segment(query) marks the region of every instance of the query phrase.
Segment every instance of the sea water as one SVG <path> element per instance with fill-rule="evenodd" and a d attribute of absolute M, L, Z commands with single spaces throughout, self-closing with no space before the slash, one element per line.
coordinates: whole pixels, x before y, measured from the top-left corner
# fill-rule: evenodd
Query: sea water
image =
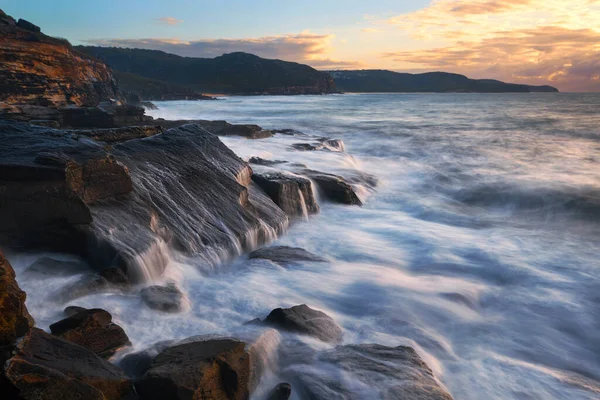
<path fill-rule="evenodd" d="M 175 281 L 187 295 L 187 312 L 171 315 L 147 309 L 136 293 L 91 295 L 68 304 L 106 308 L 128 334 L 136 351 L 162 340 L 179 339 L 201 334 L 233 334 L 245 321 L 266 316 L 271 309 L 305 303 L 332 316 L 344 329 L 344 343 L 372 343 L 413 346 L 456 399 L 600 399 L 600 111 L 600 94 L 358 94 L 354 95 L 278 97 L 233 97 L 218 101 L 185 101 L 159 102 L 151 115 L 168 119 L 205 119 L 257 124 L 266 129 L 290 128 L 309 136 L 276 135 L 270 139 L 221 138 L 224 143 L 246 160 L 253 156 L 302 163 L 311 169 L 343 175 L 357 171 L 374 175 L 380 180 L 375 191 L 359 187 L 364 207 L 336 205 L 320 201 L 321 213 L 296 221 L 276 243 L 300 247 L 327 258 L 330 263 L 284 266 L 242 258 L 215 268 L 205 266 L 202 261 L 179 257 L 171 261 L 164 276 L 154 282 Z M 18 281 L 28 294 L 27 304 L 42 329 L 61 318 L 64 305 L 49 300 L 48 294 L 79 278 L 24 277 Z M 295 151 L 291 144 L 312 141 L 316 136 L 343 139 L 346 151 Z M 40 255 L 18 254 L 11 260 L 19 273 Z M 310 346 L 324 346 L 304 338 Z M 277 384 L 276 370 L 270 380 Z"/>

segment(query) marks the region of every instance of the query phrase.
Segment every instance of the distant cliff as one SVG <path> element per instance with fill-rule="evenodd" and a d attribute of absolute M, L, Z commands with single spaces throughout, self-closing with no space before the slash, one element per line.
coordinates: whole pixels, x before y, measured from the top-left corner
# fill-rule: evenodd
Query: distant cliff
<path fill-rule="evenodd" d="M 329 74 L 318 71 L 306 65 L 278 60 L 271 60 L 245 53 L 232 53 L 211 59 L 182 57 L 155 50 L 131 49 L 108 47 L 80 46 L 76 49 L 101 60 L 119 72 L 132 74 L 170 84 L 186 87 L 198 92 L 249 95 L 253 94 L 280 95 L 309 94 L 323 94 L 336 92 L 335 83 Z"/>
<path fill-rule="evenodd" d="M 400 73 L 383 70 L 360 70 L 356 71 L 331 71 L 330 73 L 333 78 L 338 89 L 345 92 L 464 92 L 500 93 L 507 92 L 559 92 L 556 88 L 549 86 L 534 86 L 505 83 L 500 81 L 487 79 L 481 80 L 470 79 L 463 75 L 440 72 L 435 72 L 419 74 Z"/>
<path fill-rule="evenodd" d="M 96 106 L 99 102 L 111 99 L 121 100 L 117 84 L 109 68 L 103 63 L 73 49 L 67 40 L 50 37 L 40 32 L 40 28 L 24 20 L 17 21 L 0 10 L 0 102 L 11 104 L 24 104 L 46 106 L 63 106 L 67 105 L 88 106 Z"/>

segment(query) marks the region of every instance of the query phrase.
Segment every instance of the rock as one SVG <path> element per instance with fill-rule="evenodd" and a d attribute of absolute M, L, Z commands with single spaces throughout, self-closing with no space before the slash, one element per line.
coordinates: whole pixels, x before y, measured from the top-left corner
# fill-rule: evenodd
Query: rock
<path fill-rule="evenodd" d="M 274 129 L 276 130 L 272 130 L 273 134 L 280 134 L 290 136 L 307 136 L 307 135 L 299 131 L 292 129 Z"/>
<path fill-rule="evenodd" d="M 206 400 L 219 399 L 231 399 L 240 400 L 249 398 L 250 362 L 250 356 L 246 349 L 246 343 L 231 339 L 215 339 L 177 345 L 163 350 L 153 361 L 150 368 L 146 373 L 136 384 L 136 391 L 143 400 L 183 399 Z"/>
<path fill-rule="evenodd" d="M 254 164 L 264 166 L 269 166 L 287 163 L 287 161 L 277 160 L 268 160 L 258 157 L 251 157 L 248 162 L 251 164 Z"/>
<path fill-rule="evenodd" d="M 161 352 L 167 348 L 177 344 L 177 341 L 164 341 L 154 344 L 150 348 L 137 352 L 128 354 L 120 361 L 119 365 L 125 372 L 129 376 L 134 379 L 141 378 L 150 368 L 155 357 Z"/>
<path fill-rule="evenodd" d="M 278 308 L 271 312 L 263 322 L 270 326 L 288 331 L 312 336 L 322 341 L 336 343 L 341 342 L 343 334 L 341 329 L 331 317 L 320 311 L 314 310 L 304 304 L 287 309 Z"/>
<path fill-rule="evenodd" d="M 6 384 L 18 393 L 18 398 L 25 400 L 73 400 L 77 399 L 96 400 L 118 400 L 132 392 L 132 382 L 126 377 L 120 369 L 100 358 L 90 351 L 82 347 L 46 333 L 41 330 L 35 328 L 17 344 L 14 356 L 6 362 L 4 373 Z"/>
<path fill-rule="evenodd" d="M 126 346 L 131 344 L 127 335 L 121 327 L 113 323 L 111 314 L 104 310 L 100 309 L 93 309 L 89 310 L 83 310 L 49 326 L 52 334 L 68 341 L 79 345 L 86 348 L 102 358 L 109 358 L 116 352 Z"/>
<path fill-rule="evenodd" d="M 60 125 L 59 121 L 53 120 L 30 120 L 29 123 L 33 125 L 46 127 L 53 128 L 58 128 L 61 126 Z"/>
<path fill-rule="evenodd" d="M 334 175 L 312 170 L 304 169 L 302 174 L 307 176 L 316 183 L 321 194 L 327 199 L 333 202 L 350 205 L 357 205 L 362 206 L 362 202 L 359 198 L 354 189 L 345 179 L 340 176 Z"/>
<path fill-rule="evenodd" d="M 153 103 L 149 101 L 142 101 L 138 104 L 142 107 L 147 110 L 157 110 L 160 108 Z"/>
<path fill-rule="evenodd" d="M 290 173 L 276 172 L 264 172 L 262 173 L 254 173 L 251 178 L 287 215 L 292 217 L 305 216 L 319 212 L 319 206 L 314 195 L 311 180 Z"/>
<path fill-rule="evenodd" d="M 296 143 L 291 145 L 291 147 L 297 150 L 304 151 L 313 151 L 323 149 L 324 147 L 322 144 L 318 143 L 311 144 L 309 143 Z"/>
<path fill-rule="evenodd" d="M 292 391 L 292 386 L 288 383 L 280 383 L 270 392 L 267 398 L 267 400 L 288 400 L 291 395 Z"/>
<path fill-rule="evenodd" d="M 83 311 L 87 311 L 87 309 L 82 307 L 76 306 L 68 306 L 63 311 L 66 316 L 69 317 L 79 313 Z"/>
<path fill-rule="evenodd" d="M 66 302 L 69 301 L 94 294 L 108 292 L 114 292 L 121 293 L 127 291 L 128 289 L 127 285 L 129 281 L 122 271 L 119 274 L 116 269 L 111 269 L 108 273 L 104 272 L 108 277 L 103 276 L 102 273 L 96 273 L 85 276 L 78 280 L 62 288 L 55 296 L 56 301 Z"/>
<path fill-rule="evenodd" d="M 60 124 L 62 118 L 58 109 L 52 107 L 36 106 L 35 105 L 9 104 L 0 102 L 0 118 L 8 120 L 12 120 L 32 123 L 35 121 L 49 121 L 48 124 L 53 123 Z"/>
<path fill-rule="evenodd" d="M 33 32 L 37 32 L 37 33 L 41 32 L 41 28 L 28 21 L 23 19 L 19 19 L 17 22 L 17 26 L 22 29 L 24 29 Z"/>
<path fill-rule="evenodd" d="M 324 258 L 309 252 L 301 248 L 297 248 L 285 246 L 273 246 L 261 248 L 249 254 L 249 259 L 264 259 L 272 261 L 279 264 L 284 264 L 298 262 L 327 262 L 327 259 Z"/>
<path fill-rule="evenodd" d="M 5 67 L 0 70 L 0 102 L 11 104 L 25 104 L 56 107 L 70 104 L 80 106 L 95 106 L 101 101 L 111 99 L 122 99 L 115 80 L 109 68 L 98 60 L 74 50 L 67 40 L 47 36 L 40 32 L 40 28 L 29 22 L 21 19 L 15 24 L 13 19 L 5 15 L 0 17 L 0 63 Z"/>
<path fill-rule="evenodd" d="M 41 257 L 28 267 L 25 273 L 28 274 L 34 274 L 58 276 L 67 276 L 89 271 L 89 267 L 84 262 L 78 261 L 64 261 L 53 259 L 49 257 Z"/>
<path fill-rule="evenodd" d="M 343 152 L 345 151 L 345 146 L 343 141 L 339 139 L 320 138 L 322 139 L 318 139 L 319 142 L 323 144 L 326 148 L 332 151 Z"/>
<path fill-rule="evenodd" d="M 141 291 L 141 297 L 148 307 L 162 311 L 169 312 L 180 312 L 183 308 L 183 304 L 184 294 L 173 284 L 166 286 L 153 286 L 146 288 Z"/>
<path fill-rule="evenodd" d="M 251 139 L 258 139 L 267 138 L 272 136 L 272 131 L 264 130 L 259 126 L 255 125 L 236 125 L 230 124 L 225 121 L 195 121 L 199 126 L 216 135 L 221 136 L 242 136 Z"/>
<path fill-rule="evenodd" d="M 141 125 L 147 122 L 151 122 L 153 118 L 145 116 L 145 109 L 139 106 L 116 104 L 101 104 L 97 107 L 65 107 L 60 109 L 63 126 L 75 128 L 116 128 L 125 125 Z"/>
<path fill-rule="evenodd" d="M 89 130 L 72 130 L 70 133 L 84 135 L 94 140 L 109 143 L 121 142 L 133 139 L 149 137 L 159 134 L 163 132 L 163 128 L 160 126 L 145 125 L 147 126 L 134 126 L 118 128 L 99 129 Z"/>
<path fill-rule="evenodd" d="M 391 399 L 452 400 L 451 395 L 444 389 L 440 385 L 427 365 L 411 347 L 401 346 L 393 348 L 375 344 L 362 344 L 358 345 L 337 346 L 334 350 L 328 351 L 320 357 L 321 361 L 333 364 L 342 369 L 347 376 L 348 384 L 357 379 L 380 393 L 377 398 Z"/>
<path fill-rule="evenodd" d="M 0 347 L 13 344 L 16 339 L 28 333 L 30 329 L 34 324 L 33 318 L 29 314 L 25 303 L 26 297 L 26 293 L 21 290 L 16 280 L 16 276 L 12 267 L 0 250 Z"/>

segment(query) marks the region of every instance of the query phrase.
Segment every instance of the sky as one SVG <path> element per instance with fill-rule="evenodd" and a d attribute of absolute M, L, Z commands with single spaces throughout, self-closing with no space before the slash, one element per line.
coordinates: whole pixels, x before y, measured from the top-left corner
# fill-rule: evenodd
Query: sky
<path fill-rule="evenodd" d="M 510 82 L 556 86 L 563 91 L 600 91 L 600 0 L 277 0 L 102 0 L 0 0 L 0 8 L 13 17 L 26 19 L 40 26 L 46 34 L 68 38 L 73 44 L 82 44 L 155 49 L 189 57 L 212 57 L 235 51 L 245 51 L 264 57 L 306 63 L 318 69 L 386 69 L 403 72 L 445 71 L 464 74 L 472 78 L 492 78 Z"/>

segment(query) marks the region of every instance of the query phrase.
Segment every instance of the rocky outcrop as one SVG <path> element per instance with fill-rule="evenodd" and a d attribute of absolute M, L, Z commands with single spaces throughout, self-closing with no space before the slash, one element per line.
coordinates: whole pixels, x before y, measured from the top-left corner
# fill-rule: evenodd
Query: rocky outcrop
<path fill-rule="evenodd" d="M 85 136 L 97 141 L 112 143 L 123 142 L 127 140 L 150 137 L 162 133 L 164 129 L 160 126 L 154 125 L 149 125 L 147 126 L 132 126 L 119 128 L 80 130 L 76 130 L 70 131 L 71 133 Z"/>
<path fill-rule="evenodd" d="M 182 399 L 211 400 L 224 399 L 240 400 L 249 398 L 250 368 L 251 368 L 250 357 L 244 342 L 231 339 L 215 339 L 181 344 L 168 348 L 157 355 L 146 374 L 136 384 L 136 390 L 139 396 L 145 400 Z"/>
<path fill-rule="evenodd" d="M 283 330 L 312 336 L 322 341 L 337 343 L 341 342 L 343 334 L 341 329 L 330 316 L 320 311 L 314 310 L 304 304 L 287 309 L 277 308 L 270 313 L 264 321 L 264 323 L 275 328 Z"/>
<path fill-rule="evenodd" d="M 320 400 L 335 398 L 378 398 L 387 399 L 452 400 L 452 396 L 441 386 L 434 376 L 432 371 L 412 348 L 403 346 L 393 348 L 375 344 L 363 344 L 359 345 L 338 346 L 333 350 L 327 351 L 319 357 L 320 363 L 315 363 L 316 369 L 309 373 L 297 371 L 293 367 L 286 372 L 293 378 L 295 386 L 304 397 Z M 332 365 L 341 369 L 338 379 L 332 380 L 327 368 Z"/>
<path fill-rule="evenodd" d="M 249 258 L 252 259 L 265 259 L 280 264 L 285 264 L 299 262 L 326 262 L 328 261 L 324 258 L 309 252 L 301 248 L 297 248 L 285 246 L 272 246 L 262 248 L 250 253 Z"/>
<path fill-rule="evenodd" d="M 358 196 L 354 188 L 342 177 L 337 175 L 325 173 L 317 171 L 304 169 L 301 173 L 309 178 L 317 184 L 319 191 L 327 200 L 337 203 L 349 205 L 357 205 L 362 206 L 362 202 Z"/>
<path fill-rule="evenodd" d="M 267 138 L 272 136 L 272 132 L 268 130 L 263 130 L 260 126 L 248 124 L 237 125 L 228 123 L 225 121 L 195 121 L 196 124 L 202 128 L 218 136 L 240 136 L 252 139 L 258 139 Z"/>
<path fill-rule="evenodd" d="M 34 323 L 33 319 L 29 314 L 25 303 L 26 297 L 26 293 L 21 290 L 16 280 L 15 272 L 10 264 L 0 250 L 0 347 L 12 345 L 17 338 L 27 334 Z"/>
<path fill-rule="evenodd" d="M 112 322 L 112 315 L 106 311 L 101 309 L 83 309 L 60 321 L 50 325 L 50 330 L 52 334 L 68 341 L 79 345 L 91 351 L 95 354 L 103 358 L 109 358 L 116 352 L 121 349 L 130 344 L 129 338 L 121 327 Z"/>
<path fill-rule="evenodd" d="M 82 347 L 46 333 L 41 330 L 34 328 L 17 345 L 14 354 L 6 363 L 4 367 L 4 393 L 12 393 L 15 398 L 26 400 L 73 400 L 77 399 L 96 400 L 119 400 L 132 392 L 132 383 L 121 370 L 97 356 L 92 352 Z"/>
<path fill-rule="evenodd" d="M 184 294 L 173 284 L 166 286 L 153 286 L 146 288 L 141 291 L 141 297 L 148 307 L 161 311 L 175 313 L 183 310 L 183 306 Z"/>
<path fill-rule="evenodd" d="M 124 126 L 148 124 L 152 122 L 153 118 L 145 115 L 145 109 L 138 106 L 107 102 L 102 104 L 97 107 L 64 107 L 59 110 L 60 114 L 59 122 L 61 126 L 75 128 L 114 128 Z"/>
<path fill-rule="evenodd" d="M 111 99 L 122 100 L 117 84 L 109 68 L 101 62 L 73 49 L 69 42 L 63 39 L 53 38 L 43 34 L 38 27 L 27 21 L 21 20 L 17 21 L 3 13 L 0 16 L 0 62 L 3 66 L 0 70 L 0 101 L 12 104 L 27 104 L 45 106 L 63 106 L 67 105 L 86 106 L 96 106 L 102 101 Z"/>
<path fill-rule="evenodd" d="M 303 177 L 289 173 L 281 172 L 272 172 L 267 171 L 252 174 L 252 179 L 289 217 L 305 217 L 311 214 L 315 214 L 319 212 L 319 206 L 316 200 L 311 181 Z"/>

